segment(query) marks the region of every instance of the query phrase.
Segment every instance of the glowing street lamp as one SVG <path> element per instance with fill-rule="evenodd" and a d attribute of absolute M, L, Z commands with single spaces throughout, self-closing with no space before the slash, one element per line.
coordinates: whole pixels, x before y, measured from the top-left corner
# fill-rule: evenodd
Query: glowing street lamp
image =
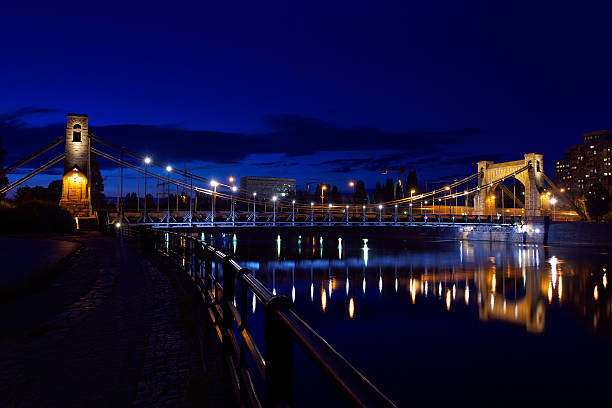
<path fill-rule="evenodd" d="M 321 188 L 321 204 L 323 207 L 324 203 L 324 191 L 325 191 L 327 187 L 324 184 Z"/>
<path fill-rule="evenodd" d="M 213 188 L 212 204 L 211 219 L 211 224 L 214 224 L 215 212 L 215 206 L 216 192 L 217 186 L 220 184 L 216 181 L 211 179 L 210 184 Z"/>
<path fill-rule="evenodd" d="M 277 196 L 273 196 L 272 198 L 273 204 L 273 225 L 275 225 L 276 215 L 276 206 Z"/>
<path fill-rule="evenodd" d="M 550 203 L 553 207 L 553 215 L 552 219 L 554 222 L 555 216 L 555 204 L 557 203 L 557 199 L 554 197 L 553 197 L 550 199 Z"/>
<path fill-rule="evenodd" d="M 231 217 L 232 225 L 234 225 L 235 219 L 235 193 L 236 193 L 238 189 L 234 184 L 231 188 L 232 194 L 232 200 Z M 233 179 L 233 175 L 231 178 Z"/>
<path fill-rule="evenodd" d="M 296 201 L 294 200 L 292 200 L 292 225 L 295 225 L 295 205 Z"/>
<path fill-rule="evenodd" d="M 151 162 L 151 158 L 147 156 L 147 157 L 144 158 L 145 167 L 144 184 L 144 206 L 143 221 L 146 222 L 147 214 L 147 172 L 148 166 Z"/>
<path fill-rule="evenodd" d="M 168 191 L 167 198 L 167 222 L 169 223 L 171 219 L 170 212 L 170 174 L 173 170 L 171 166 L 170 165 L 166 166 L 166 167 L 168 182 L 167 193 Z"/>
<path fill-rule="evenodd" d="M 256 221 L 256 197 L 257 193 L 255 192 L 253 192 L 253 204 L 254 202 L 253 211 L 253 225 L 255 225 Z"/>
<path fill-rule="evenodd" d="M 379 212 L 379 223 L 382 223 L 382 210 L 383 206 L 381 205 L 378 206 Z"/>

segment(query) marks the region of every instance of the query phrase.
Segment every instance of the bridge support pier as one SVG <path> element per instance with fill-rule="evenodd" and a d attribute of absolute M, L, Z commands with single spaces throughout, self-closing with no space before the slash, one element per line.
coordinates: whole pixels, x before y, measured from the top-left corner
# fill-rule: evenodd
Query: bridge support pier
<path fill-rule="evenodd" d="M 545 181 L 543 175 L 543 155 L 534 153 L 524 154 L 524 159 L 510 162 L 500 163 L 495 163 L 491 161 L 481 161 L 477 163 L 479 176 L 478 177 L 478 190 L 475 195 L 474 200 L 474 213 L 478 215 L 483 215 L 497 217 L 496 210 L 496 199 L 494 193 L 496 189 L 499 185 L 493 182 L 497 180 L 513 177 L 523 185 L 525 197 L 524 202 L 524 215 L 527 217 L 538 217 L 542 215 L 543 205 L 545 208 L 549 202 L 543 203 L 540 196 L 545 187 Z M 502 201 L 503 199 L 503 189 L 502 191 Z"/>

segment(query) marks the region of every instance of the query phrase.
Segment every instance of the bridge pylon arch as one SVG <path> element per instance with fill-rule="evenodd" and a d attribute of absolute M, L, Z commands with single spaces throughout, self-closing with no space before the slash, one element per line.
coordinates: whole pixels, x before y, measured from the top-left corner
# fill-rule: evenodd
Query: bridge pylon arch
<path fill-rule="evenodd" d="M 476 194 L 474 200 L 474 213 L 478 215 L 484 215 L 492 212 L 491 210 L 495 209 L 495 202 L 489 197 L 498 185 L 491 183 L 499 183 L 500 179 L 513 177 L 523 185 L 525 190 L 524 205 L 525 217 L 538 217 L 542 215 L 542 202 L 540 198 L 541 193 L 546 189 L 543 162 L 543 154 L 529 153 L 524 155 L 524 159 L 509 162 L 495 163 L 492 161 L 479 161 L 477 164 L 479 176 L 478 177 L 478 185 L 480 189 Z M 520 171 L 527 166 L 529 166 L 526 170 Z"/>

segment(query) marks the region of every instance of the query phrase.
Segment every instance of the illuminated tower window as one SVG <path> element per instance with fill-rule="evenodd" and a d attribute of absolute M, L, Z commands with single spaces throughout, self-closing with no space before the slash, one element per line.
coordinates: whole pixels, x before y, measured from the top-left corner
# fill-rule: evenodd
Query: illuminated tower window
<path fill-rule="evenodd" d="M 81 125 L 77 124 L 75 124 L 73 128 L 73 137 L 72 142 L 81 142 Z"/>

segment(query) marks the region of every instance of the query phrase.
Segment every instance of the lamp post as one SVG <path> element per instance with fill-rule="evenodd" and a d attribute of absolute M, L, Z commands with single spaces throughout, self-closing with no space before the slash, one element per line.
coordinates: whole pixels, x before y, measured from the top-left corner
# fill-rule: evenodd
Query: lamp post
<path fill-rule="evenodd" d="M 409 213 L 410 220 L 411 225 L 413 221 L 412 209 L 412 205 L 413 206 L 412 202 L 410 203 L 409 204 L 409 209 L 410 215 Z"/>
<path fill-rule="evenodd" d="M 321 202 L 322 208 L 323 210 L 324 200 L 324 191 L 326 190 L 326 186 L 324 184 L 321 188 Z"/>
<path fill-rule="evenodd" d="M 145 157 L 144 161 L 145 165 L 144 186 L 144 203 L 143 212 L 144 210 L 143 217 L 143 222 L 147 222 L 147 174 L 148 166 L 151 162 L 151 158 L 149 157 Z"/>
<path fill-rule="evenodd" d="M 553 207 L 553 215 L 552 220 L 554 223 L 555 215 L 555 204 L 557 203 L 557 199 L 553 197 L 550 199 L 550 203 Z"/>
<path fill-rule="evenodd" d="M 169 164 L 166 168 L 168 181 L 168 185 L 167 192 L 168 190 L 167 199 L 167 221 L 169 224 L 171 219 L 170 212 L 170 199 L 169 195 L 170 189 L 170 173 L 172 172 L 172 168 Z"/>
<path fill-rule="evenodd" d="M 394 224 L 397 224 L 398 214 L 398 206 L 396 203 L 394 206 L 395 213 L 394 214 Z"/>
<path fill-rule="evenodd" d="M 438 198 L 438 205 L 439 209 L 438 214 L 438 222 L 440 225 L 441 219 L 441 198 Z"/>
<path fill-rule="evenodd" d="M 212 202 L 211 211 L 211 225 L 214 225 L 215 211 L 215 205 L 216 191 L 217 187 L 219 184 L 216 180 L 211 180 L 210 184 L 213 188 Z"/>
<path fill-rule="evenodd" d="M 231 212 L 231 218 L 232 226 L 236 225 L 235 224 L 235 193 L 237 192 L 237 188 L 234 184 L 231 188 L 232 194 L 232 200 L 231 207 L 232 205 Z M 234 178 L 232 177 L 231 177 L 232 179 Z"/>
<path fill-rule="evenodd" d="M 383 206 L 379 204 L 378 208 L 379 210 L 379 224 L 382 223 L 382 210 Z"/>
<path fill-rule="evenodd" d="M 330 203 L 328 206 L 328 225 L 331 225 L 332 217 L 331 212 L 332 208 L 332 204 Z"/>
<path fill-rule="evenodd" d="M 276 206 L 277 196 L 273 196 L 272 198 L 273 204 L 273 225 L 275 225 L 276 217 Z"/>
<path fill-rule="evenodd" d="M 449 209 L 447 204 L 448 192 L 450 191 L 450 187 L 449 186 L 445 186 L 445 188 L 444 188 L 446 192 L 445 193 L 445 197 L 444 195 L 445 201 L 445 209 L 448 215 L 448 213 Z"/>
<path fill-rule="evenodd" d="M 425 208 L 424 219 L 425 223 L 427 220 L 427 210 L 426 205 L 427 207 L 428 202 L 426 199 L 424 203 L 425 204 Z M 423 212 L 423 208 L 422 206 L 423 202 L 421 202 L 421 212 Z"/>
<path fill-rule="evenodd" d="M 256 221 L 256 197 L 257 193 L 255 192 L 253 192 L 253 204 L 254 202 L 253 209 L 253 225 L 255 225 Z"/>
<path fill-rule="evenodd" d="M 312 202 L 310 203 L 311 209 L 311 225 L 315 224 L 314 223 L 314 202 Z"/>
<path fill-rule="evenodd" d="M 363 212 L 363 222 L 365 225 L 366 221 L 366 206 L 364 205 L 362 206 Z"/>
<path fill-rule="evenodd" d="M 349 222 L 349 205 L 346 205 L 345 207 L 346 223 L 348 226 Z"/>
<path fill-rule="evenodd" d="M 292 201 L 292 226 L 296 225 L 295 224 L 295 202 L 297 201 L 293 200 Z"/>

